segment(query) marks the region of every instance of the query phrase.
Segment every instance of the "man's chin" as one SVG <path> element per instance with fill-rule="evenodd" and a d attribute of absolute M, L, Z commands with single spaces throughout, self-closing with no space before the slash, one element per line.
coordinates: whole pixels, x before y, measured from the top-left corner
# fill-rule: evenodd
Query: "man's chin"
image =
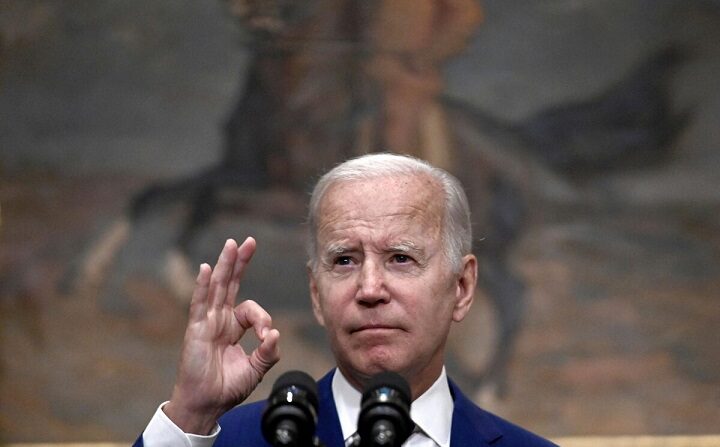
<path fill-rule="evenodd" d="M 372 377 L 373 375 L 387 371 L 399 372 L 401 375 L 405 368 L 405 363 L 402 356 L 394 352 L 387 350 L 372 350 L 363 355 L 360 361 L 355 363 L 357 366 L 356 370 L 366 378 Z"/>

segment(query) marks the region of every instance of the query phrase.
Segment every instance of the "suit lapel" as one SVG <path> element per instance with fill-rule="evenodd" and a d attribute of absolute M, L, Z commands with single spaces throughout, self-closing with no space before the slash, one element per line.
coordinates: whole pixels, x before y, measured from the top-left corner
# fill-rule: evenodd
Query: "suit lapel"
<path fill-rule="evenodd" d="M 319 400 L 318 419 L 318 424 L 316 430 L 316 434 L 326 447 L 344 447 L 344 441 L 339 419 L 335 405 L 332 390 L 332 378 L 335 370 L 333 369 L 318 382 L 318 396 Z"/>

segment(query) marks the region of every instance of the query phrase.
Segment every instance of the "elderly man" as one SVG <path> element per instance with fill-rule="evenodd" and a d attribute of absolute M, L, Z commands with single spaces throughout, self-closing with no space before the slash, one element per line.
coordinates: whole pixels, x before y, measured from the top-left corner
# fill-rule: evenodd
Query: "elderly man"
<path fill-rule="evenodd" d="M 388 154 L 371 154 L 342 163 L 322 177 L 314 189 L 309 208 L 310 241 L 308 271 L 313 311 L 319 323 L 325 327 L 338 366 L 319 381 L 319 409 L 317 435 L 326 446 L 342 446 L 356 431 L 361 398 L 360 391 L 371 376 L 386 370 L 397 372 L 409 382 L 412 396 L 411 416 L 416 427 L 405 446 L 548 446 L 553 444 L 475 406 L 447 377 L 444 365 L 445 344 L 452 323 L 462 321 L 472 304 L 477 278 L 477 259 L 471 252 L 471 224 L 467 199 L 459 182 L 445 171 L 410 157 Z M 228 239 L 214 268 L 201 264 L 191 305 L 176 383 L 170 401 L 160 407 L 136 445 L 231 446 L 266 446 L 259 426 L 264 402 L 235 407 L 249 395 L 279 358 L 279 332 L 272 328 L 271 316 L 252 300 L 234 304 L 243 273 L 255 250 L 255 241 L 248 237 L 240 246 Z M 251 329 L 259 340 L 259 346 L 248 355 L 237 342 Z"/>

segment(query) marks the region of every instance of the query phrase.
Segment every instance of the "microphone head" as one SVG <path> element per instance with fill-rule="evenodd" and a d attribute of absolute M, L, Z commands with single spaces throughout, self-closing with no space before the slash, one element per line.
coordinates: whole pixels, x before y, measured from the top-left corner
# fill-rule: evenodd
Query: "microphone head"
<path fill-rule="evenodd" d="M 411 392 L 408 382 L 400 375 L 392 371 L 384 371 L 371 377 L 367 383 L 364 390 L 362 400 L 364 401 L 374 393 L 381 393 L 388 392 L 383 388 L 387 388 L 397 393 L 397 398 L 401 399 L 409 407 L 411 400 Z"/>
<path fill-rule="evenodd" d="M 374 376 L 368 381 L 362 396 L 361 408 L 358 420 L 358 433 L 360 437 L 360 446 L 376 446 L 399 447 L 411 435 L 414 425 L 410 417 L 411 394 L 410 388 L 406 380 L 398 374 L 393 372 L 383 372 Z"/>
<path fill-rule="evenodd" d="M 274 384 L 268 400 L 268 404 L 262 415 L 261 428 L 264 437 L 272 446 L 295 446 L 299 447 L 312 445 L 313 438 L 317 422 L 318 400 L 316 382 L 307 374 L 300 371 L 290 371 L 281 375 Z"/>
<path fill-rule="evenodd" d="M 314 407 L 318 407 L 317 384 L 313 378 L 305 372 L 297 370 L 291 370 L 280 375 L 272 387 L 271 396 L 275 394 L 279 390 L 283 388 L 292 388 L 294 387 L 302 390 L 306 393 L 306 397 L 310 400 Z"/>

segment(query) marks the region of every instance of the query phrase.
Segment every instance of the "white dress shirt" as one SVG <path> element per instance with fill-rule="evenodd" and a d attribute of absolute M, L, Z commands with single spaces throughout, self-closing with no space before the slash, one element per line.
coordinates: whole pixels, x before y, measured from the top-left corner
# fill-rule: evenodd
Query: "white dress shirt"
<path fill-rule="evenodd" d="M 403 445 L 405 447 L 449 447 L 451 429 L 453 402 L 444 366 L 441 374 L 429 389 L 415 400 L 411 406 L 411 417 L 417 428 Z M 217 423 L 210 435 L 202 436 L 185 433 L 170 420 L 162 410 L 164 402 L 158 409 L 143 433 L 143 442 L 146 447 L 211 447 L 220 432 L 220 427 Z M 356 432 L 361 400 L 361 393 L 351 386 L 345 377 L 336 368 L 331 385 L 336 408 L 340 422 L 343 437 L 346 441 Z"/>

